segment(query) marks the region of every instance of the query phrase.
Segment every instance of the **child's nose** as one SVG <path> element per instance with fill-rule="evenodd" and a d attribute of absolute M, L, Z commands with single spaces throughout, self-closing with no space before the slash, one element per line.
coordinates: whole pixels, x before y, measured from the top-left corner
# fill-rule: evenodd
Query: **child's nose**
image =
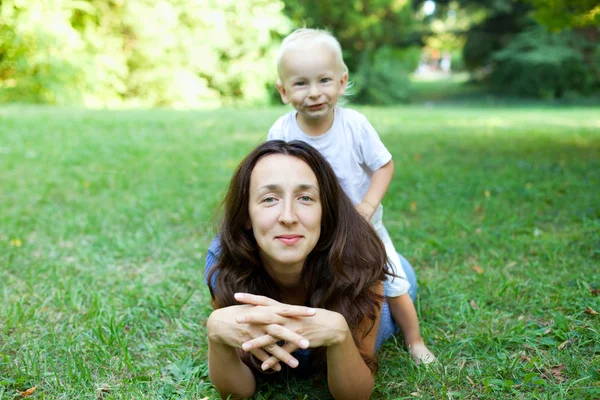
<path fill-rule="evenodd" d="M 320 94 L 319 86 L 315 84 L 313 84 L 310 86 L 309 95 L 312 97 L 318 97 Z"/>

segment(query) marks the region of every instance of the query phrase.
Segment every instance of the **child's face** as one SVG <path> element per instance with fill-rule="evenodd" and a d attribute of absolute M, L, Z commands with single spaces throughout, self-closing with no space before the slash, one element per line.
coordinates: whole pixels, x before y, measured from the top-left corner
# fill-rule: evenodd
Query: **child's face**
<path fill-rule="evenodd" d="M 321 44 L 305 48 L 289 50 L 285 53 L 281 61 L 280 72 L 280 82 L 277 86 L 284 103 L 292 105 L 298 112 L 298 117 L 308 121 L 315 121 L 330 117 L 339 98 L 345 92 L 348 76 L 343 67 L 336 59 L 335 52 L 325 45 Z"/>

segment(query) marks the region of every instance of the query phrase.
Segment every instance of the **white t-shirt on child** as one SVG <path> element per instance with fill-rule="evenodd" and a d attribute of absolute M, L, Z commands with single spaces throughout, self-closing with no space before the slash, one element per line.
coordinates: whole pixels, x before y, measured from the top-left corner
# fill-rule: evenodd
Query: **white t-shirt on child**
<path fill-rule="evenodd" d="M 306 142 L 319 151 L 327 160 L 333 168 L 345 193 L 350 197 L 354 204 L 360 203 L 368 190 L 373 173 L 389 162 L 393 158 L 380 139 L 378 134 L 365 116 L 355 110 L 347 109 L 337 106 L 334 111 L 334 121 L 332 127 L 325 133 L 319 136 L 311 136 L 304 133 L 299 126 L 296 119 L 297 111 L 292 111 L 281 117 L 276 121 L 269 131 L 267 140 L 283 140 L 287 142 L 295 140 Z M 373 216 L 371 221 L 375 229 L 379 230 L 382 226 L 383 207 L 379 205 Z"/>

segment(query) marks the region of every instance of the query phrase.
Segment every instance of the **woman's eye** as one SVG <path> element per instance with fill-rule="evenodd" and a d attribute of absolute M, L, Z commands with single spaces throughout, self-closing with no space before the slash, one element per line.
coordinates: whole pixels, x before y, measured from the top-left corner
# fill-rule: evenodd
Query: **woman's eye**
<path fill-rule="evenodd" d="M 262 203 L 272 203 L 276 201 L 277 200 L 273 197 L 267 197 L 262 200 Z"/>
<path fill-rule="evenodd" d="M 313 201 L 312 197 L 308 196 L 301 196 L 298 198 L 302 201 L 309 202 Z"/>

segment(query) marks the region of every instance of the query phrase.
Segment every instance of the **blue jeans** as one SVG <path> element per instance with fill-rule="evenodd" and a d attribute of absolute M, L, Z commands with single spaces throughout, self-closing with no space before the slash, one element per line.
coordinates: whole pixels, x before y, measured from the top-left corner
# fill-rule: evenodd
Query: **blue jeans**
<path fill-rule="evenodd" d="M 383 303 L 381 317 L 378 329 L 376 344 L 376 352 L 383 342 L 399 331 L 398 327 L 393 320 L 387 301 Z M 410 287 L 408 293 L 414 303 L 416 299 L 418 287 L 416 274 L 412 266 L 403 256 L 398 253 L 406 278 L 410 282 Z M 384 288 L 388 281 L 384 281 Z"/>

